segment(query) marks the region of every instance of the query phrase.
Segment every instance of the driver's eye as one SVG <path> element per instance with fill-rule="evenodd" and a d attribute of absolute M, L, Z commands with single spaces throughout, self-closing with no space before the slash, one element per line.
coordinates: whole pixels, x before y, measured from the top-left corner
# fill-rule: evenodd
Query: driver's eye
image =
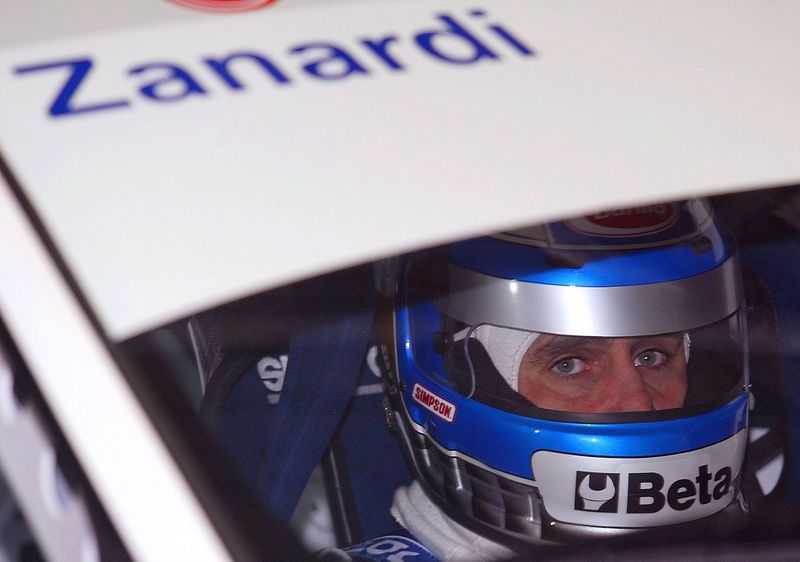
<path fill-rule="evenodd" d="M 568 358 L 560 359 L 553 365 L 552 369 L 559 375 L 573 375 L 585 370 L 586 364 L 582 359 L 575 357 L 570 357 Z"/>
<path fill-rule="evenodd" d="M 655 350 L 647 350 L 636 357 L 633 364 L 638 367 L 644 367 L 648 368 L 661 365 L 666 359 L 666 355 L 662 352 Z"/>

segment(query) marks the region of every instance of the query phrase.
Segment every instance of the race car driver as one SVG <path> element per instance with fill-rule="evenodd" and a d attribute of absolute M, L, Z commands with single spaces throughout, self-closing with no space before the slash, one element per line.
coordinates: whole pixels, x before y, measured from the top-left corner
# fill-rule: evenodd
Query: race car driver
<path fill-rule="evenodd" d="M 397 429 L 417 477 L 413 485 L 397 490 L 391 512 L 410 535 L 382 537 L 343 551 L 325 553 L 332 559 L 375 559 L 488 560 L 509 558 L 542 544 L 603 539 L 638 532 L 731 532 L 744 524 L 748 508 L 742 485 L 750 399 L 742 289 L 736 251 L 703 201 L 691 201 L 614 211 L 469 241 L 410 257 L 400 274 L 392 324 L 394 356 L 386 377 L 387 413 Z"/>

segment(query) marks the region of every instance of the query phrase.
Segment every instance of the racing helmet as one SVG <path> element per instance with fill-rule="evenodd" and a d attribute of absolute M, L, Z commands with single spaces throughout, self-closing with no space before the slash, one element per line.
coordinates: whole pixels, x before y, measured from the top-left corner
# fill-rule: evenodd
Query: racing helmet
<path fill-rule="evenodd" d="M 697 528 L 714 520 L 731 530 L 745 519 L 748 507 L 741 491 L 749 411 L 746 328 L 741 277 L 734 245 L 715 220 L 708 202 L 695 200 L 611 211 L 466 241 L 409 256 L 400 269 L 394 312 L 394 368 L 387 378 L 387 413 L 398 428 L 417 477 L 430 498 L 458 522 L 486 536 L 514 546 L 610 537 L 650 530 Z"/>

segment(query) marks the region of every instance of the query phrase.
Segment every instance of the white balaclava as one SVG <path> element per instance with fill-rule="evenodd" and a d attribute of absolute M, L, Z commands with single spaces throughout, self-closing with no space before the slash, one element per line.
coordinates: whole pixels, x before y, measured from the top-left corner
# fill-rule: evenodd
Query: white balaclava
<path fill-rule="evenodd" d="M 520 365 L 526 352 L 540 334 L 536 332 L 527 331 L 482 324 L 472 330 L 471 335 L 483 345 L 494 365 L 505 380 L 514 391 L 518 391 L 518 384 Z M 469 329 L 456 333 L 456 339 L 461 339 L 469 334 Z"/>
<path fill-rule="evenodd" d="M 482 344 L 496 368 L 512 389 L 517 392 L 519 387 L 519 373 L 522 360 L 526 352 L 538 337 L 540 333 L 502 327 L 487 324 L 483 324 L 478 326 L 471 331 L 471 336 L 476 338 Z M 690 339 L 688 333 L 685 333 L 683 339 L 685 361 L 688 363 L 690 352 Z M 466 329 L 456 334 L 456 339 L 462 339 L 470 333 L 470 329 Z"/>

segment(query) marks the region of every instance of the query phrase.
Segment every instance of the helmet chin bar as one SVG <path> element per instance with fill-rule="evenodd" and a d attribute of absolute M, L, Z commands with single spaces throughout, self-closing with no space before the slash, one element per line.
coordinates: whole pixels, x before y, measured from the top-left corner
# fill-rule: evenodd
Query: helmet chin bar
<path fill-rule="evenodd" d="M 628 545 L 632 535 L 641 536 L 642 542 L 655 533 L 660 540 L 673 536 L 681 539 L 728 535 L 746 524 L 749 510 L 740 481 L 744 472 L 743 466 L 730 485 L 734 492 L 728 505 L 711 515 L 690 521 L 647 527 L 612 527 L 571 523 L 558 520 L 551 516 L 534 481 L 508 474 L 490 467 L 457 451 L 447 450 L 434 441 L 421 426 L 410 420 L 400 393 L 396 393 L 391 399 L 398 430 L 417 477 L 425 484 L 423 488 L 432 500 L 454 520 L 473 531 L 521 552 L 536 546 L 568 543 L 573 544 L 614 541 L 625 538 Z M 741 435 L 746 438 L 746 430 L 741 430 Z"/>
<path fill-rule="evenodd" d="M 398 428 L 417 477 L 426 485 L 422 487 L 432 500 L 454 519 L 465 527 L 503 543 L 512 542 L 512 547 L 541 543 L 542 519 L 541 515 L 542 503 L 535 486 L 510 479 L 493 470 L 481 467 L 476 461 L 467 462 L 456 452 L 445 453 L 432 439 L 412 426 L 410 421 L 404 413 L 396 411 L 395 416 L 399 421 Z"/>

